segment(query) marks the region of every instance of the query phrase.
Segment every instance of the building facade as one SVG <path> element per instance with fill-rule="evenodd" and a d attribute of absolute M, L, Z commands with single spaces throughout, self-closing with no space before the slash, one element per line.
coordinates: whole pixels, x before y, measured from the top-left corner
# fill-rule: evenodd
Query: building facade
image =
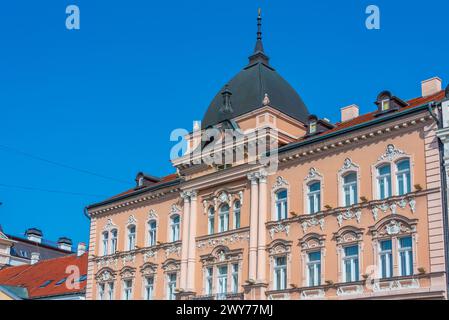
<path fill-rule="evenodd" d="M 87 206 L 86 211 L 91 221 L 86 299 L 407 299 L 447 299 L 447 265 L 445 255 L 445 216 L 448 210 L 443 205 L 442 182 L 434 103 L 445 97 L 439 77 L 423 81 L 421 97 L 405 101 L 385 90 L 378 94 L 374 111 L 360 116 L 358 106 L 352 105 L 341 109 L 341 121 L 335 124 L 310 114 L 302 99 L 271 65 L 262 45 L 261 19 L 259 14 L 256 46 L 247 66 L 217 93 L 203 119 L 186 138 L 189 147 L 178 159 L 171 159 L 177 173 L 160 179 L 140 172 L 136 178 L 136 187 L 105 201 Z M 211 144 L 215 153 L 225 157 L 231 155 L 232 163 L 209 162 Z M 226 140 L 229 132 L 237 133 L 232 140 Z M 213 139 L 203 133 L 213 129 Z"/>

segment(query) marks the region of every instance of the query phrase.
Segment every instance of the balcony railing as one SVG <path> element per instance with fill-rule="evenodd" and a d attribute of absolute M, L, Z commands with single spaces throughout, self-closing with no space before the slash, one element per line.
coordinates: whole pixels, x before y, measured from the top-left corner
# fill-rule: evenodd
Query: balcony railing
<path fill-rule="evenodd" d="M 244 294 L 242 293 L 222 293 L 218 294 L 206 295 L 199 296 L 195 296 L 190 299 L 192 300 L 243 300 L 244 298 Z"/>

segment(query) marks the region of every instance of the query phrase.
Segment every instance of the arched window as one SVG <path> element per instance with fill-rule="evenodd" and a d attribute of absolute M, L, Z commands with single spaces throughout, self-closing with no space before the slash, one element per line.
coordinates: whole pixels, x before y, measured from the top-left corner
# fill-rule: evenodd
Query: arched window
<path fill-rule="evenodd" d="M 343 177 L 343 187 L 344 205 L 346 206 L 350 206 L 356 204 L 358 199 L 357 188 L 357 173 L 355 172 L 350 172 Z"/>
<path fill-rule="evenodd" d="M 128 250 L 130 251 L 135 249 L 136 243 L 136 229 L 135 225 L 132 225 L 128 226 Z"/>
<path fill-rule="evenodd" d="M 148 245 L 151 246 L 155 246 L 156 244 L 157 228 L 157 224 L 156 220 L 150 220 L 148 223 Z"/>
<path fill-rule="evenodd" d="M 377 168 L 377 185 L 378 199 L 382 200 L 392 196 L 391 175 L 391 168 L 390 164 L 386 164 Z"/>
<path fill-rule="evenodd" d="M 240 201 L 236 201 L 234 202 L 233 215 L 234 213 L 233 221 L 233 225 L 234 229 L 239 229 L 241 225 L 240 226 L 241 210 L 241 203 Z"/>
<path fill-rule="evenodd" d="M 170 238 L 171 242 L 179 241 L 180 239 L 180 216 L 176 214 L 177 215 L 173 215 L 170 220 Z"/>
<path fill-rule="evenodd" d="M 410 166 L 410 162 L 407 158 L 406 160 L 403 160 L 396 163 L 397 169 L 396 175 L 397 187 L 397 191 L 398 195 L 404 195 L 411 192 L 411 187 Z"/>
<path fill-rule="evenodd" d="M 117 238 L 118 234 L 117 229 L 113 229 L 111 232 L 111 254 L 115 254 L 117 250 Z"/>
<path fill-rule="evenodd" d="M 106 230 L 102 235 L 102 252 L 104 256 L 107 255 L 108 255 L 108 248 L 109 234 Z"/>
<path fill-rule="evenodd" d="M 308 186 L 308 197 L 307 195 L 308 201 L 308 208 L 309 214 L 313 214 L 318 213 L 321 209 L 321 182 L 317 181 L 315 182 L 311 182 Z"/>
<path fill-rule="evenodd" d="M 219 232 L 224 232 L 229 230 L 229 205 L 225 204 L 221 206 L 219 212 L 219 224 L 218 229 L 219 227 Z"/>
<path fill-rule="evenodd" d="M 208 211 L 208 233 L 209 235 L 214 234 L 215 215 L 215 211 L 213 207 L 210 207 Z"/>
<path fill-rule="evenodd" d="M 287 219 L 287 209 L 288 211 L 287 204 L 287 191 L 286 189 L 282 189 L 276 193 L 275 201 L 276 201 L 275 205 L 276 211 L 276 220 L 279 221 L 286 219 Z"/>

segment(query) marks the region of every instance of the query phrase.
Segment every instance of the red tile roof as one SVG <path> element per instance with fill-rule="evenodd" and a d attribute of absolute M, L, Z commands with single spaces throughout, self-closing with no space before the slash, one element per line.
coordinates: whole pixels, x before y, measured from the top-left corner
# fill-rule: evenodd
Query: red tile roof
<path fill-rule="evenodd" d="M 79 257 L 75 254 L 58 258 L 41 261 L 33 265 L 26 265 L 7 267 L 0 270 L 0 285 L 16 286 L 27 288 L 29 298 L 44 298 L 46 297 L 84 293 L 87 281 L 76 282 L 80 277 L 87 274 L 87 267 L 88 255 L 86 253 Z M 55 284 L 66 277 L 68 279 L 59 285 Z M 41 288 L 44 282 L 51 280 L 49 284 Z M 75 273 L 74 270 L 80 271 Z"/>
<path fill-rule="evenodd" d="M 321 134 L 326 134 L 338 131 L 342 129 L 348 128 L 375 119 L 375 115 L 377 111 L 373 111 L 375 112 L 368 113 L 348 121 L 340 123 L 337 123 L 335 128 L 326 131 Z M 433 95 L 426 97 L 420 97 L 412 99 L 406 102 L 410 105 L 400 109 L 402 110 L 400 111 L 409 109 L 423 105 L 432 101 L 437 101 L 443 99 L 445 95 L 445 91 L 441 91 Z"/>

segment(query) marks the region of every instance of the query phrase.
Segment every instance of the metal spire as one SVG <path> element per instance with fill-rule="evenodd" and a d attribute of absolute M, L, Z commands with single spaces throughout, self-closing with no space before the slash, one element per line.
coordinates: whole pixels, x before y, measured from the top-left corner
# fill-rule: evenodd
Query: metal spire
<path fill-rule="evenodd" d="M 259 7 L 258 11 L 257 24 L 257 38 L 255 47 L 253 55 L 249 57 L 250 63 L 251 64 L 260 61 L 265 63 L 268 64 L 268 62 L 269 58 L 265 55 L 262 40 L 262 23 L 261 10 Z"/>

